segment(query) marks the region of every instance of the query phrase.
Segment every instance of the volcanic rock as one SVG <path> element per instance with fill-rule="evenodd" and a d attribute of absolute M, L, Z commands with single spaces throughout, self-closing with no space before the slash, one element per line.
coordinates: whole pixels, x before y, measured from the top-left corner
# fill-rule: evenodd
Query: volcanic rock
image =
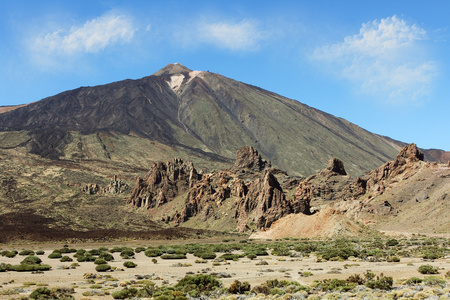
<path fill-rule="evenodd" d="M 165 163 L 159 162 L 152 165 L 148 173 L 143 178 L 138 178 L 135 186 L 127 202 L 137 207 L 143 207 L 148 208 L 157 207 L 171 200 L 177 195 L 187 191 L 193 184 L 202 177 L 199 175 L 191 162 L 184 162 L 180 159 L 177 158 Z"/>
<path fill-rule="evenodd" d="M 347 175 L 347 174 L 344 168 L 344 163 L 340 160 L 336 158 L 331 158 L 328 162 L 327 168 L 326 169 L 332 172 L 336 173 L 340 175 Z"/>
<path fill-rule="evenodd" d="M 234 170 L 245 169 L 249 169 L 255 171 L 261 171 L 267 168 L 271 168 L 271 163 L 266 161 L 262 159 L 261 155 L 259 155 L 258 151 L 252 147 L 248 146 L 244 146 L 246 147 L 241 148 L 237 151 L 235 164 L 234 165 Z"/>

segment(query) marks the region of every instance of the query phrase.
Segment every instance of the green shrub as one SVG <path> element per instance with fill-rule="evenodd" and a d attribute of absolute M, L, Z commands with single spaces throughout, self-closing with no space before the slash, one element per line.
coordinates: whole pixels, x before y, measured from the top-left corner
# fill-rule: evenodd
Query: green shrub
<path fill-rule="evenodd" d="M 386 242 L 386 246 L 395 246 L 399 244 L 398 240 L 394 239 L 391 239 Z"/>
<path fill-rule="evenodd" d="M 217 288 L 221 287 L 222 283 L 218 280 L 210 275 L 204 274 L 198 275 L 190 275 L 185 277 L 178 282 L 175 287 L 182 290 L 183 292 L 187 293 L 194 290 L 199 291 L 197 292 L 211 291 Z"/>
<path fill-rule="evenodd" d="M 368 281 L 364 284 L 369 288 L 376 289 L 388 290 L 392 288 L 393 282 L 393 278 L 389 276 L 383 276 L 383 274 L 382 274 L 378 277 L 377 275 L 377 279 Z"/>
<path fill-rule="evenodd" d="M 79 251 L 78 249 L 74 256 L 84 256 L 86 252 L 87 251 L 83 249 L 79 249 Z"/>
<path fill-rule="evenodd" d="M 122 250 L 120 254 L 121 257 L 126 259 L 132 257 L 134 257 L 135 253 L 134 253 L 133 249 L 129 248 L 126 248 L 122 249 Z"/>
<path fill-rule="evenodd" d="M 86 251 L 84 255 L 87 256 L 96 256 L 100 255 L 102 251 L 101 251 L 98 249 L 92 249 L 87 251 Z"/>
<path fill-rule="evenodd" d="M 63 299 L 67 300 L 76 299 L 70 294 L 73 294 L 75 289 L 71 288 L 54 288 L 50 290 L 49 288 L 45 287 L 39 287 L 30 294 L 30 299 Z"/>
<path fill-rule="evenodd" d="M 346 291 L 352 290 L 356 285 L 355 283 L 344 280 L 336 279 L 325 279 L 321 281 L 319 281 L 317 287 L 318 287 L 323 291 L 332 291 L 332 290 L 345 292 Z"/>
<path fill-rule="evenodd" d="M 60 258 L 60 262 L 71 262 L 74 260 L 70 257 L 68 256 L 64 256 Z"/>
<path fill-rule="evenodd" d="M 405 284 L 411 285 L 420 284 L 423 280 L 423 279 L 416 277 L 412 277 L 408 279 L 405 282 Z"/>
<path fill-rule="evenodd" d="M 421 265 L 417 270 L 419 273 L 424 274 L 438 274 L 438 268 L 430 265 Z"/>
<path fill-rule="evenodd" d="M 98 258 L 94 261 L 94 264 L 99 265 L 107 264 L 107 263 L 104 259 Z"/>
<path fill-rule="evenodd" d="M 111 266 L 107 264 L 99 264 L 101 265 L 97 265 L 95 269 L 96 271 L 101 272 L 105 272 L 111 269 Z"/>
<path fill-rule="evenodd" d="M 38 250 L 37 252 L 36 250 L 36 255 L 44 255 L 45 253 L 46 252 L 42 250 Z"/>
<path fill-rule="evenodd" d="M 248 281 L 240 282 L 239 280 L 235 280 L 230 286 L 228 289 L 229 292 L 233 294 L 243 294 L 248 291 L 250 291 L 251 286 L 250 285 Z"/>
<path fill-rule="evenodd" d="M 253 253 L 250 253 L 245 256 L 251 260 L 255 259 L 256 257 L 257 259 L 257 255 Z"/>
<path fill-rule="evenodd" d="M 103 252 L 97 257 L 103 259 L 106 261 L 112 261 L 114 260 L 114 256 L 111 254 L 107 252 Z"/>
<path fill-rule="evenodd" d="M 68 253 L 76 253 L 77 251 L 78 250 L 71 248 L 73 249 L 67 248 L 69 247 L 66 247 L 56 250 L 61 253 L 67 254 Z"/>
<path fill-rule="evenodd" d="M 136 253 L 139 253 L 146 250 L 146 248 L 144 247 L 137 247 L 135 250 Z"/>
<path fill-rule="evenodd" d="M 5 256 L 5 257 L 9 258 L 13 258 L 17 255 L 17 251 L 10 251 L 6 253 Z"/>
<path fill-rule="evenodd" d="M 400 262 L 400 258 L 396 256 L 390 256 L 385 260 L 388 262 Z"/>
<path fill-rule="evenodd" d="M 161 258 L 164 259 L 185 259 L 187 258 L 186 255 L 182 254 L 165 254 L 161 255 Z"/>
<path fill-rule="evenodd" d="M 31 255 L 22 260 L 20 264 L 25 265 L 31 265 L 40 264 L 42 261 L 39 257 Z"/>
<path fill-rule="evenodd" d="M 120 291 L 113 292 L 111 295 L 114 299 L 126 299 L 135 297 L 137 295 L 138 291 L 136 288 L 126 288 Z"/>
<path fill-rule="evenodd" d="M 213 252 L 199 252 L 201 253 L 196 252 L 195 254 L 194 252 L 194 256 L 198 257 L 202 259 L 214 259 L 216 258 L 216 254 Z"/>
<path fill-rule="evenodd" d="M 94 261 L 98 258 L 94 256 L 77 256 L 77 261 L 80 262 L 96 262 Z"/>
<path fill-rule="evenodd" d="M 35 253 L 34 251 L 30 250 L 24 250 L 20 252 L 19 251 L 19 255 L 24 256 L 30 255 L 34 255 Z"/>
<path fill-rule="evenodd" d="M 269 295 L 271 290 L 267 285 L 258 285 L 260 286 L 256 286 L 250 291 L 253 293 L 258 294 L 263 293 L 261 294 Z"/>
<path fill-rule="evenodd" d="M 127 268 L 134 268 L 138 265 L 137 264 L 131 261 L 127 261 L 123 263 L 123 266 Z"/>
<path fill-rule="evenodd" d="M 151 257 L 157 257 L 163 255 L 163 251 L 159 250 L 161 249 L 152 248 L 151 249 L 147 249 L 144 253 L 146 256 Z"/>
<path fill-rule="evenodd" d="M 436 276 L 426 276 L 423 281 L 425 285 L 430 286 L 438 285 L 442 287 L 442 288 L 446 286 L 447 283 L 446 280 L 440 277 Z"/>
<path fill-rule="evenodd" d="M 59 252 L 55 252 L 55 251 L 51 253 L 48 257 L 48 258 L 53 259 L 57 259 L 62 258 L 62 254 Z"/>
<path fill-rule="evenodd" d="M 5 271 L 9 270 L 9 269 L 11 265 L 10 264 L 0 263 L 0 272 L 7 272 Z"/>
<path fill-rule="evenodd" d="M 22 265 L 12 265 L 8 267 L 8 270 L 13 271 L 21 272 L 36 271 L 44 271 L 52 269 L 50 265 L 32 264 L 24 264 Z"/>
<path fill-rule="evenodd" d="M 49 288 L 45 287 L 39 287 L 32 292 L 29 297 L 32 299 L 51 299 L 53 298 L 50 298 L 51 292 L 51 291 Z"/>

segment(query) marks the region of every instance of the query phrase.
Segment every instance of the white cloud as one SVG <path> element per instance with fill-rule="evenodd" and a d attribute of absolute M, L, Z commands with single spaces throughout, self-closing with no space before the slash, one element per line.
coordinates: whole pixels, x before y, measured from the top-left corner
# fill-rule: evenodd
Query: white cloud
<path fill-rule="evenodd" d="M 258 28 L 255 22 L 247 20 L 245 20 L 239 23 L 226 23 L 222 22 L 218 23 L 201 23 L 198 28 L 200 34 L 199 37 L 204 42 L 213 44 L 221 48 L 226 48 L 232 50 L 253 50 L 258 47 L 263 38 L 263 34 Z"/>
<path fill-rule="evenodd" d="M 223 22 L 212 22 L 208 20 L 200 20 L 198 21 L 194 21 L 191 26 L 180 27 L 174 31 L 174 34 L 177 42 L 181 42 L 186 47 L 197 47 L 201 45 L 210 45 L 219 48 L 235 51 L 254 51 L 259 49 L 264 41 L 267 40 L 270 35 L 268 32 L 261 29 L 257 21 L 253 20 L 243 20 L 239 22 L 221 21 Z"/>
<path fill-rule="evenodd" d="M 419 102 L 421 98 L 430 92 L 433 80 L 438 72 L 436 63 L 424 57 L 420 41 L 426 39 L 426 31 L 416 25 L 408 25 L 406 21 L 395 16 L 367 23 L 362 25 L 359 34 L 345 37 L 343 42 L 328 45 L 318 48 L 314 51 L 313 58 L 330 67 L 333 72 L 355 84 L 361 92 L 372 95 L 390 103 L 410 103 Z"/>
<path fill-rule="evenodd" d="M 41 54 L 64 54 L 87 53 L 95 53 L 100 51 L 109 46 L 119 43 L 129 43 L 133 37 L 135 30 L 129 17 L 119 14 L 108 13 L 104 15 L 89 21 L 78 27 L 74 26 L 69 30 L 61 29 L 53 32 L 40 34 L 34 41 L 32 45 L 32 50 Z"/>

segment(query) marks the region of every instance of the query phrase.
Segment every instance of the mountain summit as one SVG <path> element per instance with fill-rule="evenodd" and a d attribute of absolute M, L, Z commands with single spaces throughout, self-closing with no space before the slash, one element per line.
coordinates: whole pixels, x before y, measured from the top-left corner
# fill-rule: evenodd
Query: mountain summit
<path fill-rule="evenodd" d="M 83 87 L 58 94 L 16 109 L 0 114 L 0 134 L 15 135 L 12 147 L 24 148 L 28 151 L 50 159 L 85 160 L 95 159 L 110 162 L 125 162 L 141 166 L 157 160 L 164 160 L 177 156 L 195 160 L 200 167 L 212 164 L 232 164 L 237 150 L 244 146 L 252 146 L 266 159 L 270 160 L 273 165 L 294 175 L 308 175 L 323 167 L 331 157 L 336 157 L 343 161 L 349 174 L 360 175 L 393 158 L 404 144 L 369 132 L 347 121 L 268 91 L 208 71 L 192 71 L 179 63 L 169 65 L 149 76 L 136 80 L 126 80 L 93 87 Z"/>

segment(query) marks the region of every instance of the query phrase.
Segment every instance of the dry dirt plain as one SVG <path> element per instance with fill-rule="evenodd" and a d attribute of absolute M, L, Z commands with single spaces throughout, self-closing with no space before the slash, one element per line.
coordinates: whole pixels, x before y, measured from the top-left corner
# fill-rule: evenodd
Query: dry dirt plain
<path fill-rule="evenodd" d="M 152 262 L 152 258 L 145 256 L 144 252 L 136 253 L 135 259 L 124 259 L 117 253 L 113 253 L 115 260 L 108 263 L 113 267 L 117 267 L 116 271 L 96 272 L 94 262 L 82 262 L 75 268 L 66 268 L 71 266 L 72 262 L 61 262 L 57 259 L 51 259 L 47 256 L 55 249 L 60 249 L 64 245 L 41 245 L 33 244 L 31 245 L 0 245 L 1 250 L 14 250 L 20 251 L 24 249 L 44 250 L 45 254 L 40 256 L 42 263 L 51 265 L 52 269 L 39 274 L 33 274 L 29 272 L 0 272 L 0 299 L 20 299 L 27 296 L 39 286 L 58 287 L 74 287 L 76 299 L 112 299 L 111 293 L 135 282 L 139 276 L 145 276 L 158 285 L 173 285 L 188 274 L 217 273 L 229 276 L 228 278 L 220 278 L 226 288 L 235 280 L 248 281 L 252 287 L 271 279 L 296 281 L 304 285 L 310 285 L 316 280 L 331 278 L 345 279 L 354 274 L 362 274 L 369 270 L 377 275 L 382 274 L 394 277 L 394 286 L 399 280 L 414 277 L 425 277 L 416 270 L 421 265 L 428 264 L 439 268 L 442 278 L 450 269 L 450 256 L 432 261 L 425 261 L 420 257 L 402 258 L 400 262 L 374 262 L 362 261 L 356 258 L 343 261 L 331 261 L 317 262 L 315 256 L 305 257 L 283 257 L 270 255 L 264 256 L 251 260 L 245 257 L 241 258 L 237 261 L 226 261 L 213 265 L 213 260 L 209 260 L 205 263 L 195 262 L 199 259 L 191 254 L 187 254 L 187 259 L 163 259 L 157 257 L 157 263 Z M 133 248 L 183 243 L 179 241 L 135 241 L 126 243 L 97 244 L 95 243 L 87 244 L 69 245 L 70 248 L 81 249 L 97 249 L 102 246 L 110 249 L 115 246 L 125 246 Z M 0 263 L 19 264 L 26 257 L 18 255 L 13 258 L 0 257 Z M 126 261 L 132 261 L 137 264 L 137 268 L 125 268 L 122 264 Z M 86 279 L 86 273 L 98 274 L 98 278 Z M 310 272 L 313 276 L 303 277 L 298 272 Z M 13 290 L 20 291 L 20 293 L 4 295 Z M 268 265 L 256 265 L 262 260 L 266 261 Z M 114 282 L 106 279 L 105 275 L 114 278 Z M 211 239 L 195 242 L 210 243 Z M 72 258 L 74 253 L 64 254 Z M 90 292 L 90 296 L 83 296 L 85 292 Z M 447 278 L 447 291 L 449 286 L 449 278 Z M 176 266 L 180 264 L 187 266 Z M 234 253 L 243 253 L 238 251 Z"/>

